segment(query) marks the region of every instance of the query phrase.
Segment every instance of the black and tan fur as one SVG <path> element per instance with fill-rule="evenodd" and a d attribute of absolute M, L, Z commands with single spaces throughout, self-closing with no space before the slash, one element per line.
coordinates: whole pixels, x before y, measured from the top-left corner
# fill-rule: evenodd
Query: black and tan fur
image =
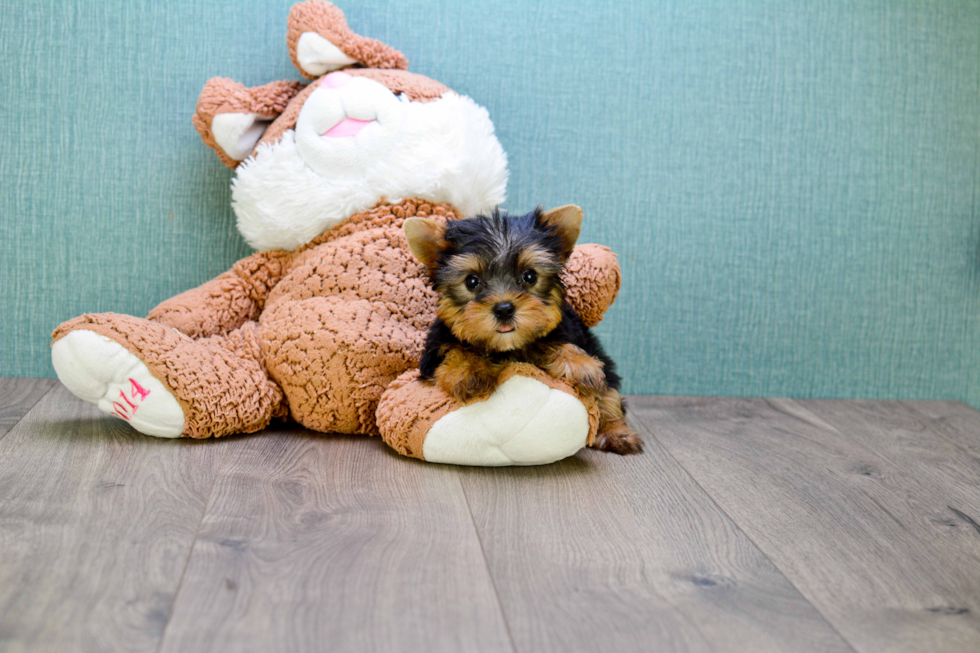
<path fill-rule="evenodd" d="M 573 385 L 580 394 L 596 398 L 600 409 L 600 423 L 594 447 L 622 454 L 641 452 L 643 442 L 625 421 L 625 406 L 619 393 L 620 381 L 615 365 L 572 307 L 565 302 L 565 290 L 560 277 L 580 233 L 582 210 L 570 205 L 542 213 L 540 208 L 527 215 L 512 218 L 496 211 L 491 215 L 445 223 L 416 217 L 405 221 L 406 238 L 413 253 L 427 267 L 431 281 L 438 294 L 437 318 L 430 328 L 420 366 L 421 378 L 432 380 L 460 401 L 488 395 L 496 388 L 498 375 L 509 362 L 526 361 Z"/>

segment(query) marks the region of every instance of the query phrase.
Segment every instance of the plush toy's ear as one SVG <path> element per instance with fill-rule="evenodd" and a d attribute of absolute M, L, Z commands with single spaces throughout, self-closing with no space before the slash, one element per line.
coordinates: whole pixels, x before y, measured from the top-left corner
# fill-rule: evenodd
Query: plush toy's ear
<path fill-rule="evenodd" d="M 226 78 L 213 78 L 208 81 L 200 94 L 193 122 L 205 143 L 215 151 L 226 165 L 233 168 L 249 156 L 268 125 L 284 111 L 290 100 L 298 94 L 306 85 L 297 81 L 277 81 L 258 87 L 250 88 Z"/>
<path fill-rule="evenodd" d="M 430 270 L 436 266 L 440 254 L 448 245 L 444 238 L 446 224 L 433 219 L 412 217 L 405 220 L 403 226 L 409 247 L 414 256 Z"/>
<path fill-rule="evenodd" d="M 288 19 L 287 44 L 292 61 L 305 77 L 312 79 L 343 67 L 359 64 L 368 68 L 407 69 L 408 62 L 404 55 L 384 43 L 358 35 L 350 29 L 342 11 L 331 3 L 320 0 L 309 0 L 295 5 L 291 8 Z"/>
<path fill-rule="evenodd" d="M 575 205 L 566 205 L 543 212 L 540 217 L 539 224 L 549 226 L 555 231 L 562 241 L 562 257 L 567 260 L 571 254 L 580 235 L 583 216 L 583 210 Z"/>

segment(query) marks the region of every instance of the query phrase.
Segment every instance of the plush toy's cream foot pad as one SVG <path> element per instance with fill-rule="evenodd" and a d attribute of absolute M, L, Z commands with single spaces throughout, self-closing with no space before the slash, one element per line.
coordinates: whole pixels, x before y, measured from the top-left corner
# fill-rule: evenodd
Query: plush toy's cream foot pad
<path fill-rule="evenodd" d="M 516 364 L 504 374 L 503 381 L 489 398 L 462 406 L 433 385 L 419 380 L 417 371 L 406 373 L 393 382 L 382 398 L 377 417 L 379 428 L 386 442 L 402 454 L 433 462 L 482 466 L 528 465 L 547 464 L 571 456 L 588 444 L 594 436 L 599 414 L 593 402 L 583 403 L 568 387 L 529 365 Z"/>
<path fill-rule="evenodd" d="M 551 388 L 539 381 L 521 376 L 513 376 L 505 382 L 486 400 L 465 406 L 442 417 L 432 426 L 424 441 L 423 456 L 426 461 L 483 466 L 530 465 L 554 462 L 572 455 L 585 446 L 589 430 L 588 412 L 578 399 L 560 390 Z"/>
<path fill-rule="evenodd" d="M 184 414 L 177 400 L 151 373 L 143 362 L 120 344 L 109 338 L 88 330 L 77 330 L 69 333 L 52 345 L 52 361 L 59 380 L 74 394 L 84 400 L 95 404 L 104 412 L 126 420 L 138 431 L 147 435 L 170 438 L 180 437 L 184 429 Z"/>

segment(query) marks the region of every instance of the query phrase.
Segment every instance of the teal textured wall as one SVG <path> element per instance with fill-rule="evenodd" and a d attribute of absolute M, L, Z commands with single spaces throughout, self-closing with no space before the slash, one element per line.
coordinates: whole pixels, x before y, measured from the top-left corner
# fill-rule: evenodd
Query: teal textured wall
<path fill-rule="evenodd" d="M 585 240 L 609 244 L 621 255 L 623 294 L 598 330 L 624 371 L 628 392 L 745 395 L 958 398 L 980 406 L 980 228 L 977 207 L 980 163 L 980 3 L 951 1 L 595 2 L 351 2 L 341 3 L 356 31 L 387 41 L 409 55 L 413 68 L 473 97 L 488 108 L 511 160 L 510 209 L 578 202 L 586 211 Z M 296 77 L 283 44 L 288 0 L 223 3 L 94 0 L 0 3 L 0 375 L 52 375 L 47 337 L 56 323 L 84 312 L 113 311 L 143 315 L 160 300 L 215 276 L 248 251 L 234 228 L 228 185 L 231 174 L 200 141 L 189 120 L 198 92 L 209 76 L 230 76 L 251 85 Z"/>

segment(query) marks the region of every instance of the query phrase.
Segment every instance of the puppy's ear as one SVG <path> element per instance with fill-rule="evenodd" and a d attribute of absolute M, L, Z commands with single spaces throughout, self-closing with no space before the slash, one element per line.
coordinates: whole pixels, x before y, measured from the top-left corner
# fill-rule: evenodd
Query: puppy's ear
<path fill-rule="evenodd" d="M 409 247 L 414 256 L 430 270 L 436 266 L 440 254 L 448 245 L 444 238 L 446 224 L 433 219 L 412 217 L 405 220 L 403 226 Z"/>
<path fill-rule="evenodd" d="M 538 224 L 552 228 L 562 241 L 561 257 L 565 260 L 571 255 L 580 234 L 583 217 L 583 210 L 575 205 L 567 205 L 542 212 Z"/>

